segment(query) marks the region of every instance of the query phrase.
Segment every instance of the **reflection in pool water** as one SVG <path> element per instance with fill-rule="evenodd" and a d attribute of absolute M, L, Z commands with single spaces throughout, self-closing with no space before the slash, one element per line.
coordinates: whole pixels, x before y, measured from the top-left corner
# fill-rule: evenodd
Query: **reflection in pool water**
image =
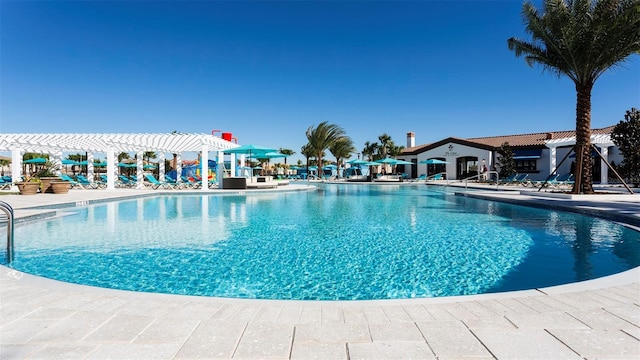
<path fill-rule="evenodd" d="M 327 185 L 321 191 L 260 194 L 243 196 L 178 194 L 99 204 L 69 210 L 67 216 L 15 227 L 15 269 L 65 281 L 121 289 L 211 296 L 280 299 L 377 299 L 443 296 L 514 290 L 554 285 L 609 275 L 640 265 L 640 233 L 602 219 L 461 197 L 411 186 L 373 186 Z"/>

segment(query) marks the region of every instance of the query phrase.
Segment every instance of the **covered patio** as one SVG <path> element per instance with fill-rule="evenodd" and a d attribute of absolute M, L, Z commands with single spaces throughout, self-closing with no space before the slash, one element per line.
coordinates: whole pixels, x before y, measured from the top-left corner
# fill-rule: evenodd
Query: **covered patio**
<path fill-rule="evenodd" d="M 200 154 L 203 175 L 208 173 L 209 152 L 217 152 L 217 159 L 224 159 L 224 151 L 238 147 L 238 144 L 213 135 L 176 133 L 164 134 L 143 133 L 135 134 L 118 133 L 104 134 L 77 134 L 0 134 L 0 151 L 11 152 L 11 174 L 14 180 L 23 177 L 23 153 L 28 152 L 34 152 L 48 154 L 58 169 L 62 166 L 63 153 L 77 151 L 87 153 L 87 176 L 92 177 L 94 173 L 94 162 L 95 154 L 102 153 L 106 154 L 106 165 L 107 189 L 114 189 L 117 176 L 117 154 L 121 152 L 136 152 L 136 173 L 138 188 L 143 188 L 143 152 L 152 151 L 158 153 L 160 179 L 164 182 L 166 154 L 175 154 L 177 159 L 177 172 L 181 173 L 182 154 L 186 152 L 196 152 Z M 219 165 L 217 174 L 218 178 L 223 178 L 223 168 Z M 208 185 L 205 180 L 201 190 L 208 190 Z M 231 154 L 231 163 L 235 164 L 235 155 Z M 235 176 L 233 167 L 231 167 L 231 176 Z"/>

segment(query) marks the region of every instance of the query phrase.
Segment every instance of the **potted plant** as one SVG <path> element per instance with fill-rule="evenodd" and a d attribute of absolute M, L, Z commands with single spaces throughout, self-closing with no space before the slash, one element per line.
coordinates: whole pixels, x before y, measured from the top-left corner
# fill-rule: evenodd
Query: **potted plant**
<path fill-rule="evenodd" d="M 16 182 L 16 186 L 17 186 L 21 195 L 32 195 L 37 194 L 40 188 L 41 184 L 38 178 L 32 177 L 24 177 L 24 181 Z"/>
<path fill-rule="evenodd" d="M 35 173 L 34 177 L 38 178 L 42 184 L 40 189 L 42 193 L 51 193 L 54 191 L 51 187 L 51 182 L 61 181 L 57 174 L 58 169 L 52 162 L 48 161 L 43 164 L 41 168 Z"/>
<path fill-rule="evenodd" d="M 55 180 L 50 182 L 50 184 L 49 189 L 55 194 L 67 194 L 71 187 L 71 183 L 68 182 L 63 180 Z"/>

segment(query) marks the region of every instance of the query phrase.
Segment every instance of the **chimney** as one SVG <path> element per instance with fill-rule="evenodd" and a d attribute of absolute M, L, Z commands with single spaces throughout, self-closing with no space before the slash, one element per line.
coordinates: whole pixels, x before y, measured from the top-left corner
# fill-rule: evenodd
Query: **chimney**
<path fill-rule="evenodd" d="M 546 136 L 546 140 L 550 140 L 553 139 L 553 133 L 547 133 Z"/>
<path fill-rule="evenodd" d="M 408 132 L 407 135 L 407 148 L 414 147 L 415 145 L 415 133 L 413 132 Z"/>

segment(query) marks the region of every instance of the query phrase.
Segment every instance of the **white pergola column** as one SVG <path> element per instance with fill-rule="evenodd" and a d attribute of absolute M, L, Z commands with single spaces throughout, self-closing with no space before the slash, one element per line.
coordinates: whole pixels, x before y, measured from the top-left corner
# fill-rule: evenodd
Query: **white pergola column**
<path fill-rule="evenodd" d="M 601 149 L 601 153 L 603 158 L 600 162 L 601 172 L 601 178 L 600 180 L 601 184 L 608 184 L 608 169 L 609 171 L 607 164 L 605 163 L 605 159 L 608 163 L 608 159 L 609 147 L 605 145 L 603 145 Z"/>
<path fill-rule="evenodd" d="M 106 152 L 107 164 L 106 168 L 107 184 L 107 190 L 115 190 L 115 180 L 117 176 L 116 171 L 117 167 L 115 153 L 115 149 L 109 148 Z"/>
<path fill-rule="evenodd" d="M 222 164 L 219 164 L 217 168 L 216 177 L 218 184 L 218 189 L 222 189 L 222 182 L 225 175 L 224 168 L 224 153 L 221 149 L 218 152 L 218 159 L 221 159 Z M 234 169 L 233 162 L 231 164 L 231 171 L 233 174 L 233 167 Z M 231 154 L 232 156 L 232 161 L 234 161 L 233 154 Z"/>
<path fill-rule="evenodd" d="M 136 154 L 136 189 L 144 189 L 144 180 L 143 176 L 144 172 L 143 165 L 143 151 L 138 151 Z"/>
<path fill-rule="evenodd" d="M 94 156 L 93 152 L 88 152 L 87 155 L 87 177 L 89 181 L 93 181 L 94 179 Z"/>
<path fill-rule="evenodd" d="M 181 176 L 182 172 L 182 155 L 181 153 L 177 153 L 176 156 L 176 181 L 178 182 L 182 182 Z"/>
<path fill-rule="evenodd" d="M 205 191 L 208 190 L 208 148 L 207 146 L 203 146 L 201 152 L 201 174 L 202 182 L 201 191 Z"/>
<path fill-rule="evenodd" d="M 162 151 L 159 155 L 158 159 L 159 159 L 158 165 L 159 175 L 159 181 L 165 181 L 165 153 L 163 152 Z"/>
<path fill-rule="evenodd" d="M 11 173 L 12 181 L 14 185 L 12 185 L 12 190 L 17 190 L 17 187 L 15 185 L 16 182 L 22 181 L 22 153 L 21 149 L 12 149 L 12 154 Z"/>
<path fill-rule="evenodd" d="M 57 150 L 51 154 L 53 159 L 52 162 L 54 172 L 57 176 L 61 174 L 62 162 L 62 155 L 63 155 L 61 150 Z"/>
<path fill-rule="evenodd" d="M 237 164 L 236 161 L 236 155 L 235 153 L 231 153 L 230 156 L 230 177 L 235 177 L 236 175 Z M 220 179 L 219 177 L 218 179 Z M 219 183 L 220 185 L 220 182 Z"/>
<path fill-rule="evenodd" d="M 549 147 L 549 171 L 550 169 L 549 175 L 555 172 L 557 165 L 557 148 L 555 147 Z"/>

